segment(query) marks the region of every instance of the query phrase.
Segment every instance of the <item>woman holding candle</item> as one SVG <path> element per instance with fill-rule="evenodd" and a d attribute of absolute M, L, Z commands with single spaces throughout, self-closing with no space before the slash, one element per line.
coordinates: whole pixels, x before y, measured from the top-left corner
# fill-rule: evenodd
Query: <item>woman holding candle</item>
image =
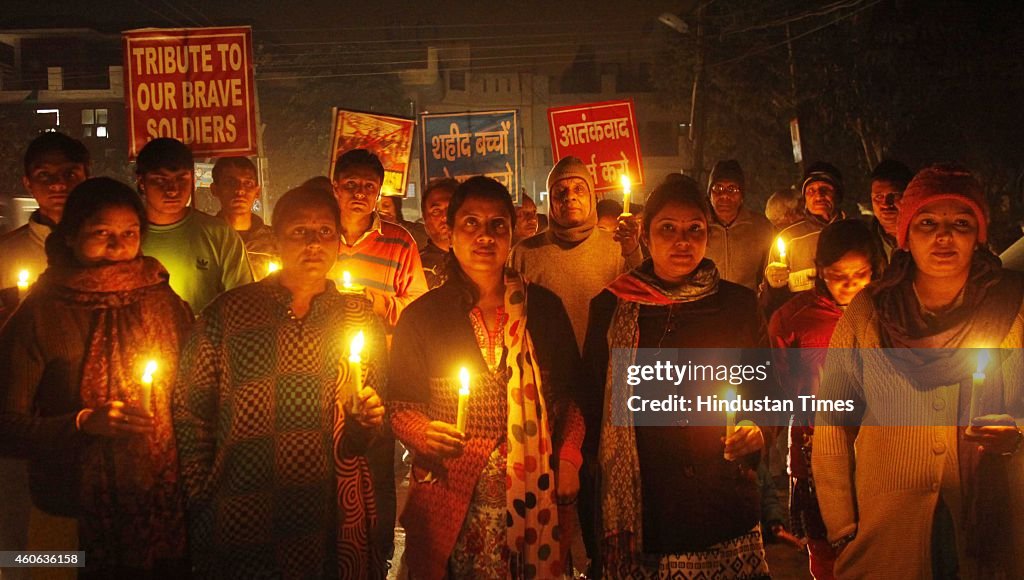
<path fill-rule="evenodd" d="M 627 427 L 614 425 L 607 404 L 617 406 L 619 397 L 628 397 L 627 389 L 612 385 L 611 351 L 627 351 L 634 362 L 637 348 L 752 348 L 765 344 L 753 291 L 720 279 L 715 263 L 705 258 L 709 207 L 692 180 L 671 180 L 659 185 L 647 200 L 642 233 L 652 257 L 618 278 L 591 302 L 590 319 L 584 350 L 584 364 L 589 377 L 587 395 L 587 458 L 595 457 L 599 466 L 601 562 L 606 578 L 656 578 L 677 573 L 714 576 L 727 569 L 733 578 L 766 578 L 768 573 L 758 523 L 760 515 L 755 470 L 764 441 L 760 429 L 749 421 L 740 421 L 726 440 L 723 427 Z M 615 367 L 624 373 L 629 361 Z"/>
<path fill-rule="evenodd" d="M 202 312 L 185 348 L 174 398 L 174 424 L 179 443 L 184 490 L 190 518 L 190 545 L 198 576 L 208 578 L 383 578 L 387 571 L 384 555 L 376 552 L 368 540 L 376 522 L 371 479 L 364 452 L 383 420 L 383 406 L 374 389 L 384 382 L 387 355 L 382 324 L 364 297 L 339 293 L 327 275 L 337 259 L 340 242 L 339 206 L 329 193 L 302 186 L 285 193 L 276 203 L 272 222 L 283 268 L 260 281 L 222 294 Z M 349 401 L 354 383 L 362 383 L 356 412 Z M 363 347 L 353 349 L 352 340 L 363 332 Z"/>
<path fill-rule="evenodd" d="M 179 345 L 193 318 L 189 307 L 169 288 L 167 272 L 157 261 L 140 255 L 140 242 L 146 231 L 146 214 L 137 194 L 125 184 L 106 178 L 92 178 L 77 186 L 69 196 L 62 219 L 46 243 L 49 266 L 0 334 L 0 424 L 0 451 L 29 459 L 33 505 L 29 535 L 29 550 L 86 550 L 84 577 L 180 577 L 187 574 L 183 509 L 180 500 L 177 454 L 170 421 L 170 389 L 176 372 Z M 142 377 L 147 359 L 158 360 L 149 410 L 142 406 Z"/>
<path fill-rule="evenodd" d="M 515 208 L 506 187 L 490 178 L 474 177 L 459 185 L 447 209 L 452 241 L 447 283 L 423 296 L 406 310 L 397 327 L 393 346 L 390 419 L 396 436 L 415 454 L 409 498 L 401 520 L 407 532 L 406 563 L 412 578 L 440 578 L 561 577 L 566 567 L 559 544 L 559 505 L 572 506 L 577 493 L 583 421 L 569 391 L 579 364 L 571 324 L 559 299 L 547 289 L 526 282 L 516 273 L 505 269 L 515 223 Z M 469 390 L 465 431 L 457 430 L 461 367 L 466 367 Z"/>
<path fill-rule="evenodd" d="M 882 279 L 855 298 L 835 328 L 821 381 L 819 398 L 855 400 L 859 414 L 817 412 L 812 464 L 820 508 L 833 547 L 837 550 L 836 577 L 949 578 L 1024 578 L 1024 520 L 1019 515 L 1024 507 L 1024 454 L 1017 453 L 1022 437 L 1018 427 L 1024 415 L 1019 350 L 1024 344 L 1024 286 L 1019 275 L 1001 269 L 998 259 L 985 248 L 989 213 L 982 187 L 969 171 L 953 165 L 935 165 L 919 172 L 904 191 L 898 221 L 898 246 Z M 969 416 L 973 372 L 977 371 L 977 347 L 999 347 L 985 372 L 983 399 L 976 416 Z"/>
<path fill-rule="evenodd" d="M 769 337 L 773 350 L 773 359 L 781 387 L 789 398 L 796 401 L 798 396 L 817 395 L 821 371 L 835 326 L 851 301 L 867 284 L 881 275 L 886 258 L 868 226 L 859 220 L 840 220 L 826 227 L 819 236 L 815 256 L 815 268 L 821 275 L 816 278 L 814 290 L 798 294 L 773 314 L 769 326 Z M 809 464 L 813 432 L 813 412 L 800 412 L 791 417 L 789 444 L 790 505 L 792 532 L 807 539 L 811 573 L 816 580 L 833 579 L 834 554 L 826 537 L 826 530 L 819 511 Z"/>

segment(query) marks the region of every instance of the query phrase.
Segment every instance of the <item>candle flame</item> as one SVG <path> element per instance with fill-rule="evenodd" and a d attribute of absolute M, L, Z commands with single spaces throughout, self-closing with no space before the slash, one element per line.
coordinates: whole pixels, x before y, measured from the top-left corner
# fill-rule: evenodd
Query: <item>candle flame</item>
<path fill-rule="evenodd" d="M 153 381 L 153 376 L 157 370 L 158 366 L 156 360 L 150 360 L 146 363 L 142 379 L 143 384 L 151 384 Z"/>
<path fill-rule="evenodd" d="M 272 261 L 268 263 L 267 270 L 268 275 L 272 274 L 280 269 L 280 265 L 277 261 Z"/>
<path fill-rule="evenodd" d="M 977 374 L 984 375 L 986 367 L 988 366 L 990 359 L 990 352 L 986 349 L 980 349 L 978 353 L 977 366 Z"/>
<path fill-rule="evenodd" d="M 786 246 L 784 241 L 781 237 L 777 237 L 776 243 L 779 255 L 781 259 L 786 259 Z"/>
<path fill-rule="evenodd" d="M 17 285 L 19 289 L 24 289 L 28 288 L 29 284 L 29 275 L 30 275 L 28 270 L 21 270 L 18 274 Z"/>
<path fill-rule="evenodd" d="M 354 337 L 350 346 L 350 356 L 349 358 L 350 362 L 361 362 L 360 354 L 364 346 L 365 340 L 363 332 L 359 331 Z"/>
<path fill-rule="evenodd" d="M 470 378 L 468 369 L 466 367 L 462 367 L 459 372 L 459 377 L 461 386 L 460 390 L 460 394 L 467 395 L 469 394 L 469 384 Z"/>
<path fill-rule="evenodd" d="M 347 271 L 343 271 L 342 276 L 342 282 L 343 288 L 350 289 L 352 288 L 352 281 L 351 274 Z"/>
<path fill-rule="evenodd" d="M 631 193 L 631 182 L 629 176 L 624 173 L 620 175 L 620 180 L 622 185 L 623 193 L 627 194 Z"/>

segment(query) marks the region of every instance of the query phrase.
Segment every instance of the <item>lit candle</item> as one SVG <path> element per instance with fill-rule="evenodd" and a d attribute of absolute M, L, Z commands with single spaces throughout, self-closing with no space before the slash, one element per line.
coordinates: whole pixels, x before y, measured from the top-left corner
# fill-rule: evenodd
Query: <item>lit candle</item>
<path fill-rule="evenodd" d="M 361 353 L 365 341 L 363 332 L 359 331 L 354 337 L 350 346 L 349 359 L 349 369 L 351 374 L 353 391 L 351 399 L 351 407 L 354 412 L 358 412 L 360 399 L 359 396 L 363 386 L 363 382 L 361 360 Z"/>
<path fill-rule="evenodd" d="M 967 420 L 971 421 L 979 416 L 981 402 L 980 400 L 983 394 L 983 389 L 986 378 L 985 369 L 988 365 L 990 357 L 990 352 L 986 349 L 980 349 L 978 353 L 977 366 L 976 372 L 972 376 L 972 386 L 970 410 L 970 416 Z"/>
<path fill-rule="evenodd" d="M 280 270 L 280 264 L 275 261 L 270 261 L 267 266 L 267 274 L 268 276 L 279 270 Z"/>
<path fill-rule="evenodd" d="M 150 414 L 153 414 L 153 387 L 154 375 L 157 370 L 158 366 L 156 361 L 151 359 L 146 363 L 141 380 L 140 403 L 143 410 Z"/>
<path fill-rule="evenodd" d="M 19 298 L 23 296 L 28 290 L 30 285 L 29 280 L 29 275 L 30 275 L 28 270 L 22 270 L 18 272 L 17 285 Z"/>
<path fill-rule="evenodd" d="M 736 412 L 731 407 L 727 407 L 726 416 L 726 439 L 732 436 L 735 430 L 736 422 Z M 730 402 L 737 399 L 735 390 L 730 388 L 726 392 L 725 399 Z"/>
<path fill-rule="evenodd" d="M 341 293 L 362 293 L 365 288 L 361 285 L 357 284 L 352 281 L 352 275 L 347 271 L 342 271 L 341 288 Z"/>
<path fill-rule="evenodd" d="M 465 433 L 468 416 L 468 401 L 470 393 L 469 386 L 470 378 L 468 368 L 462 367 L 459 373 L 459 377 L 461 386 L 459 392 L 456 427 L 460 432 Z"/>
<path fill-rule="evenodd" d="M 623 173 L 620 177 L 623 190 L 623 213 L 620 215 L 627 216 L 631 216 L 630 209 L 630 203 L 631 183 L 627 174 Z"/>
<path fill-rule="evenodd" d="M 784 263 L 786 260 L 786 245 L 784 241 L 781 237 L 777 237 L 776 244 L 778 250 L 780 261 Z"/>

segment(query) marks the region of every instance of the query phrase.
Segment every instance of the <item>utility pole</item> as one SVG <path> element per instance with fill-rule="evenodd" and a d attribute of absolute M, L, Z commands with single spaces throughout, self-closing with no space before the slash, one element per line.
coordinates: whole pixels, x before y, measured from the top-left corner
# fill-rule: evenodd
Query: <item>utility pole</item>
<path fill-rule="evenodd" d="M 789 69 L 791 97 L 794 110 L 794 118 L 799 119 L 799 104 L 797 87 L 795 58 L 792 43 L 790 25 L 788 22 L 785 26 L 786 42 L 788 54 L 788 65 Z M 797 164 L 799 169 L 799 175 L 804 175 L 804 163 L 802 155 Z M 799 133 L 796 138 L 799 140 Z"/>
<path fill-rule="evenodd" d="M 705 3 L 701 3 L 696 10 L 695 16 L 696 22 L 697 57 L 694 72 L 694 79 L 691 97 L 690 138 L 692 149 L 691 177 L 699 183 L 702 181 L 704 168 L 704 145 L 706 122 L 706 113 L 704 105 L 705 95 L 705 67 L 706 47 L 704 25 L 704 17 Z"/>

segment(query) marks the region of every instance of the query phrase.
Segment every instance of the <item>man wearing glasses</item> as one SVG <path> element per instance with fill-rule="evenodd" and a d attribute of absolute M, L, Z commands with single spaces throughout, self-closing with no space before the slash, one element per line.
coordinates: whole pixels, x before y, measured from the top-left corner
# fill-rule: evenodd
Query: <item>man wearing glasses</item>
<path fill-rule="evenodd" d="M 761 279 L 768 249 L 772 244 L 773 227 L 764 215 L 750 210 L 743 205 L 745 178 L 741 165 L 735 160 L 725 160 L 717 162 L 709 176 L 708 193 L 713 215 L 708 224 L 708 238 L 706 256 L 716 264 L 722 278 L 755 290 Z"/>
<path fill-rule="evenodd" d="M 897 224 L 899 212 L 898 204 L 908 183 L 912 179 L 913 174 L 908 167 L 898 161 L 892 160 L 884 160 L 877 165 L 871 174 L 870 193 L 873 217 L 869 225 L 876 236 L 885 253 L 886 259 L 890 259 L 893 251 L 897 246 L 896 240 Z"/>
<path fill-rule="evenodd" d="M 159 138 L 151 141 L 140 151 L 136 162 L 137 186 L 146 206 L 149 228 L 142 245 L 143 253 L 158 259 L 170 273 L 170 285 L 175 292 L 190 304 L 197 315 L 222 292 L 254 281 L 242 239 L 227 223 L 190 207 L 189 203 L 194 192 L 194 166 L 191 151 L 180 141 L 170 138 Z"/>
<path fill-rule="evenodd" d="M 253 206 L 261 191 L 257 170 L 252 161 L 245 157 L 224 157 L 217 160 L 212 170 L 211 193 L 219 200 L 221 208 L 217 216 L 229 224 L 242 238 L 255 278 L 261 279 L 268 275 L 274 267 L 280 266 L 277 244 L 272 228 L 266 225 L 261 218 L 252 211 Z"/>

